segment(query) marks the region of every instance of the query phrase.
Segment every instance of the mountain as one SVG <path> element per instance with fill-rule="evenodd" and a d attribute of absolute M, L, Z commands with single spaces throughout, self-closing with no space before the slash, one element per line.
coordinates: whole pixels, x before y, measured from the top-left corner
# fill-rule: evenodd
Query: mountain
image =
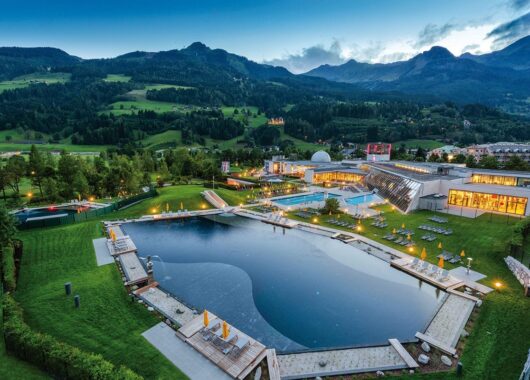
<path fill-rule="evenodd" d="M 460 58 L 470 59 L 476 62 L 490 66 L 503 67 L 507 67 L 516 70 L 526 70 L 530 69 L 530 35 L 521 39 L 501 50 L 481 55 L 475 55 L 468 53 L 463 54 Z"/>
<path fill-rule="evenodd" d="M 81 62 L 80 58 L 72 56 L 60 49 L 47 47 L 24 48 L 18 47 L 0 47 L 0 79 L 10 79 L 17 76 L 38 71 L 44 71 L 52 67 L 70 66 Z"/>
<path fill-rule="evenodd" d="M 488 105 L 501 107 L 511 112 L 530 114 L 530 107 L 526 101 L 530 94 L 530 72 L 528 68 L 530 61 L 528 54 L 530 50 L 530 38 L 526 37 L 500 51 L 481 56 L 464 55 L 457 58 L 444 48 L 436 46 L 408 60 L 386 64 L 376 64 L 362 63 L 352 60 L 337 66 L 323 65 L 310 71 L 304 75 L 319 77 L 334 81 L 357 84 L 368 89 L 382 91 L 396 91 L 412 94 L 429 94 L 463 103 L 481 102 Z"/>

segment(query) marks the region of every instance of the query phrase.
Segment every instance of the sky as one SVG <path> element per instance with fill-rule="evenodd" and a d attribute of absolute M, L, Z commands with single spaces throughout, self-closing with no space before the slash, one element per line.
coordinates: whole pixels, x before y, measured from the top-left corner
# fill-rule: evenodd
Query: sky
<path fill-rule="evenodd" d="M 337 65 L 352 59 L 363 62 L 384 63 L 407 59 L 435 45 L 447 47 L 455 56 L 467 52 L 478 54 L 500 49 L 520 38 L 530 34 L 530 0 L 275 0 L 271 1 L 243 0 L 92 0 L 88 1 L 56 0 L 1 0 L 0 23 L 0 46 L 54 46 L 82 58 L 112 57 L 131 51 L 157 51 L 183 48 L 196 41 L 200 41 L 213 48 L 221 48 L 259 62 L 283 66 L 296 73 L 304 72 L 323 64 Z"/>

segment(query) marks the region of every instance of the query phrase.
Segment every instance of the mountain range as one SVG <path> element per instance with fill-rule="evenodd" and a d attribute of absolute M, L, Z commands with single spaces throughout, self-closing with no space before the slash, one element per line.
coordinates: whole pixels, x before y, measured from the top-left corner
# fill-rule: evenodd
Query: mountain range
<path fill-rule="evenodd" d="M 530 35 L 503 49 L 483 55 L 464 54 L 456 57 L 443 47 L 434 47 L 408 60 L 385 64 L 371 64 L 351 60 L 339 66 L 323 65 L 301 75 L 292 74 L 287 69 L 254 62 L 244 57 L 219 49 L 212 49 L 197 41 L 186 48 L 157 52 L 135 51 L 110 59 L 82 59 L 55 48 L 30 48 L 8 47 L 0 48 L 0 80 L 8 80 L 21 75 L 46 70 L 70 72 L 76 75 L 104 76 L 109 73 L 130 75 L 135 82 L 145 82 L 168 83 L 195 86 L 206 86 L 230 94 L 248 92 L 249 83 L 244 89 L 242 83 L 250 81 L 263 85 L 276 84 L 286 86 L 292 91 L 320 95 L 331 95 L 360 100 L 394 98 L 432 100 L 449 100 L 459 103 L 481 103 L 513 113 L 530 115 Z M 275 87 L 273 96 L 282 96 Z"/>
<path fill-rule="evenodd" d="M 324 78 L 332 81 L 356 84 L 368 89 L 383 91 L 396 91 L 413 94 L 429 94 L 463 103 L 479 102 L 502 108 L 511 112 L 529 114 L 528 98 L 530 94 L 530 36 L 527 36 L 501 50 L 481 55 L 474 55 L 467 53 L 457 57 L 443 47 L 436 46 L 408 60 L 385 64 L 376 64 L 364 63 L 352 60 L 338 66 L 322 65 L 310 71 L 304 75 Z"/>

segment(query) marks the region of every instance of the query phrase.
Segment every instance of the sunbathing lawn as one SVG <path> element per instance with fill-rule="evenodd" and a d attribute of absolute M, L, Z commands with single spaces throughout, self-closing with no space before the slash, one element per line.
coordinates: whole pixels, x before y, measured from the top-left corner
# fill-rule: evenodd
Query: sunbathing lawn
<path fill-rule="evenodd" d="M 382 238 L 394 228 L 399 229 L 404 222 L 407 229 L 414 229 L 413 240 L 417 242 L 416 256 L 425 245 L 428 255 L 426 259 L 432 263 L 438 263 L 436 256 L 439 251 L 437 244 L 441 240 L 445 250 L 455 253 L 460 253 L 461 249 L 465 249 L 466 255 L 473 258 L 472 268 L 489 276 L 480 282 L 493 288 L 493 282 L 500 281 L 504 285 L 500 293 L 492 292 L 485 300 L 470 336 L 464 339 L 465 348 L 461 360 L 464 366 L 464 379 L 518 379 L 527 356 L 530 339 L 530 319 L 527 314 L 530 309 L 530 300 L 524 297 L 522 287 L 508 269 L 503 260 L 506 245 L 511 232 L 510 227 L 517 219 L 496 215 L 485 214 L 475 219 L 437 213 L 435 214 L 450 220 L 447 224 L 439 224 L 426 220 L 435 213 L 427 211 L 420 211 L 405 215 L 391 209 L 389 205 L 374 208 L 383 211 L 389 226 L 381 229 L 370 225 L 371 219 L 363 222 L 361 235 L 408 253 L 405 247 L 389 242 Z M 452 236 L 444 236 L 431 243 L 422 241 L 420 237 L 427 232 L 416 228 L 421 224 L 437 225 L 454 229 Z M 455 373 L 435 373 L 400 377 L 406 379 L 458 379 Z M 337 217 L 325 215 L 318 218 L 318 224 L 333 228 L 341 228 L 325 222 L 330 218 Z M 307 222 L 311 221 L 294 216 L 294 211 L 289 217 Z M 339 218 L 356 223 L 353 219 L 343 215 Z M 447 263 L 446 268 L 451 269 L 456 266 Z"/>
<path fill-rule="evenodd" d="M 52 334 L 59 339 L 89 351 L 99 353 L 112 362 L 126 365 L 148 379 L 177 379 L 186 377 L 144 339 L 140 334 L 157 323 L 158 319 L 142 306 L 130 302 L 114 265 L 97 267 L 92 247 L 92 239 L 103 235 L 98 220 L 68 226 L 26 231 L 19 234 L 24 243 L 25 250 L 16 298 L 24 308 L 27 321 L 34 329 Z M 446 225 L 455 231 L 453 235 L 442 239 L 445 249 L 455 253 L 464 248 L 469 256 L 474 258 L 473 267 L 489 276 L 483 283 L 489 285 L 495 280 L 501 280 L 505 286 L 500 293 L 493 293 L 487 297 L 471 334 L 465 341 L 466 347 L 461 359 L 465 369 L 464 379 L 517 379 L 525 362 L 530 338 L 529 300 L 523 297 L 522 288 L 508 270 L 502 260 L 505 244 L 509 234 L 505 217 L 494 217 L 491 223 L 487 215 L 474 220 L 453 216 L 447 216 L 451 221 Z M 166 204 L 174 211 L 180 208 L 180 202 L 188 210 L 199 209 L 205 203 L 199 193 L 206 189 L 199 185 L 184 185 L 159 189 L 160 195 L 115 213 L 106 215 L 103 219 L 141 216 L 150 213 L 154 206 L 159 211 L 165 210 Z M 404 221 L 409 229 L 426 222 L 432 212 L 419 212 L 404 216 L 384 206 L 389 227 L 382 231 L 364 222 L 363 235 L 375 240 L 388 243 L 381 237 Z M 224 189 L 216 189 L 217 193 L 233 206 L 245 201 L 248 192 L 237 192 Z M 63 284 L 72 280 L 74 292 L 81 295 L 81 309 L 74 310 L 72 300 L 64 297 Z M 456 379 L 455 373 L 404 375 L 412 379 Z M 436 262 L 437 242 L 426 244 L 430 262 Z M 317 223 L 326 225 L 327 216 L 322 216 Z M 406 249 L 391 243 L 396 249 Z M 22 366 L 20 371 L 32 371 Z M 0 379 L 2 374 L 3 362 L 0 366 Z M 0 351 L 0 358 L 6 358 Z"/>

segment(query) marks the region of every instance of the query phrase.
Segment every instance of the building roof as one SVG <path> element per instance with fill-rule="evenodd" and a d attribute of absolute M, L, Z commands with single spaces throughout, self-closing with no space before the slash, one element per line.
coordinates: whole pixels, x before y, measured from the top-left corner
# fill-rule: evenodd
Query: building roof
<path fill-rule="evenodd" d="M 331 162 L 331 158 L 329 154 L 326 152 L 321 150 L 314 153 L 311 158 L 311 162 L 322 163 L 329 163 Z"/>

